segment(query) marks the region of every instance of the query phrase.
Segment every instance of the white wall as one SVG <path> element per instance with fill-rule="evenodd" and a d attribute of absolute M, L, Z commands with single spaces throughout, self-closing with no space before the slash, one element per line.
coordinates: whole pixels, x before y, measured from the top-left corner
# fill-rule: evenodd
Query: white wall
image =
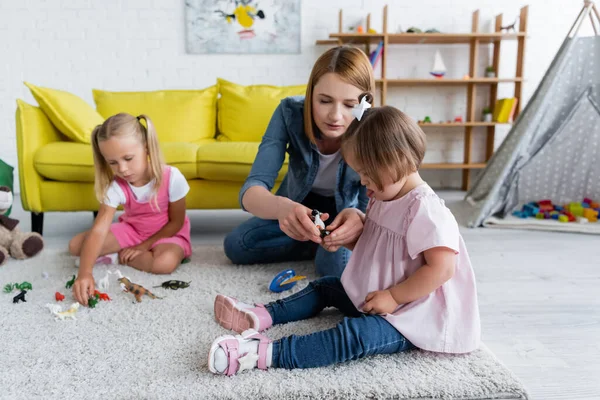
<path fill-rule="evenodd" d="M 444 32 L 470 32 L 472 11 L 480 9 L 480 30 L 491 32 L 495 15 L 503 12 L 506 23 L 514 21 L 523 5 L 529 5 L 528 38 L 526 43 L 524 101 L 529 99 L 583 5 L 583 1 L 565 0 L 502 0 L 424 0 L 420 1 L 394 0 L 302 0 L 302 52 L 297 55 L 193 55 L 185 53 L 185 27 L 184 0 L 0 0 L 0 158 L 16 167 L 17 160 L 14 116 L 17 98 L 37 104 L 22 81 L 72 92 L 93 105 L 91 89 L 97 88 L 116 91 L 201 88 L 214 84 L 217 76 L 243 84 L 265 83 L 281 85 L 305 83 L 313 63 L 326 46 L 315 46 L 315 40 L 327 38 L 328 33 L 337 31 L 338 9 L 344 8 L 344 21 L 349 25 L 371 13 L 374 29 L 381 30 L 383 5 L 388 4 L 389 13 L 388 32 L 415 26 L 425 29 L 434 27 Z M 391 88 L 387 102 L 406 111 L 417 120 L 428 114 L 434 121 L 465 113 L 465 87 L 442 88 Z M 468 72 L 468 46 L 449 46 L 393 47 L 388 56 L 388 77 L 426 77 L 431 66 L 435 50 L 439 48 L 448 68 L 448 77 L 461 77 Z M 442 130 L 427 130 L 429 147 L 425 162 L 462 162 L 462 130 Z M 428 171 L 424 174 L 433 186 L 460 186 L 461 171 Z M 514 75 L 517 44 L 503 42 L 500 76 Z M 502 84 L 499 95 L 512 96 L 513 84 Z M 481 47 L 480 66 L 487 65 L 490 53 Z M 476 135 L 474 147 L 483 147 L 484 129 Z M 591 31 L 587 22 L 585 32 Z M 498 135 L 497 146 L 503 135 Z"/>

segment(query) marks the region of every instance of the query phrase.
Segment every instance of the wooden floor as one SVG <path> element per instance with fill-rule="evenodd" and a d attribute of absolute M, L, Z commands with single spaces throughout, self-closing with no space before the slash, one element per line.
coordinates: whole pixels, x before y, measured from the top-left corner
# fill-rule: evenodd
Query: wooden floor
<path fill-rule="evenodd" d="M 482 321 L 483 341 L 496 355 L 525 385 L 533 399 L 600 399 L 600 284 L 600 237 L 588 235 L 494 229 L 490 228 L 470 229 L 461 227 L 476 273 Z M 192 224 L 193 243 L 222 243 L 223 236 L 239 223 L 248 218 L 248 214 L 236 211 L 189 211 Z M 92 213 L 50 213 L 45 216 L 45 239 L 49 245 L 66 247 L 70 236 L 89 227 L 92 221 Z M 465 193 L 458 192 L 439 192 L 453 211 Z M 30 228 L 29 215 L 17 205 L 13 216 L 22 219 L 21 229 L 25 230 Z"/>

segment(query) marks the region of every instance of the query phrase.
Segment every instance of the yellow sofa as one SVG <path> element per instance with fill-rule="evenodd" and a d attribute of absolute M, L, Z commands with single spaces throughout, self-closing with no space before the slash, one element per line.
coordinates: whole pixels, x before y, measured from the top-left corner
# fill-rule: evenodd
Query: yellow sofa
<path fill-rule="evenodd" d="M 180 169 L 188 181 L 191 189 L 186 200 L 188 209 L 239 209 L 238 193 L 249 172 L 271 115 L 281 100 L 288 96 L 305 94 L 305 85 L 280 87 L 265 85 L 243 86 L 218 78 L 216 85 L 200 90 L 181 90 L 142 92 L 113 92 L 93 90 L 96 110 L 76 96 L 59 90 L 40 87 L 26 83 L 40 107 L 17 100 L 16 120 L 18 157 L 21 197 L 23 208 L 32 213 L 32 230 L 42 233 L 44 212 L 97 211 L 99 205 L 94 194 L 94 172 L 92 150 L 89 142 L 91 129 L 110 115 L 125 111 L 134 115 L 147 114 L 155 124 L 166 162 Z M 287 170 L 287 157 L 278 177 L 278 183 L 282 180 Z"/>

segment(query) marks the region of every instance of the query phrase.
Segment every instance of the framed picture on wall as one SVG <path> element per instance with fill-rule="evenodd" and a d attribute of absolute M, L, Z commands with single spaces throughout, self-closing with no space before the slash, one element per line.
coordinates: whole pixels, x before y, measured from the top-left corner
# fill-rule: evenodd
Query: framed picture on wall
<path fill-rule="evenodd" d="M 301 0 L 186 0 L 185 5 L 186 31 L 186 51 L 191 54 L 296 54 L 300 53 L 301 31 Z"/>

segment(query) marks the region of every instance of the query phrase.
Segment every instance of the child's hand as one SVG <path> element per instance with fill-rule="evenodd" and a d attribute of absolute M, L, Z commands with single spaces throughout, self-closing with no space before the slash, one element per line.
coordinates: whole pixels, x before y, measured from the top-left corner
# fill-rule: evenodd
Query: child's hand
<path fill-rule="evenodd" d="M 391 293 L 389 290 L 382 290 L 369 293 L 365 299 L 365 304 L 362 308 L 364 313 L 375 314 L 388 314 L 393 312 L 398 306 Z"/>
<path fill-rule="evenodd" d="M 139 246 L 132 246 L 134 247 L 125 248 L 119 251 L 118 256 L 119 254 L 119 262 L 123 265 L 128 265 L 128 261 L 129 262 L 141 254 L 147 250 L 145 250 L 137 248 Z"/>
<path fill-rule="evenodd" d="M 332 252 L 336 251 L 341 247 L 347 245 L 354 245 L 360 236 L 363 230 L 363 219 L 359 210 L 351 208 L 341 211 L 330 225 L 326 226 L 326 229 L 332 233 L 323 239 L 323 247 L 327 250 Z"/>
<path fill-rule="evenodd" d="M 73 295 L 78 302 L 86 307 L 88 304 L 88 299 L 94 294 L 95 286 L 95 282 L 92 274 L 90 273 L 82 274 L 80 273 L 75 281 L 73 285 L 72 290 Z"/>

